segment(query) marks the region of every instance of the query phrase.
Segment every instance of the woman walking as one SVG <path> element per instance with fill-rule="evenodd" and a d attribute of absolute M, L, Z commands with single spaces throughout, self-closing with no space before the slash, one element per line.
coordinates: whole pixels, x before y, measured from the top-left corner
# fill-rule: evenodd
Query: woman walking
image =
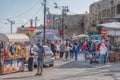
<path fill-rule="evenodd" d="M 68 60 L 68 56 L 70 51 L 70 48 L 68 43 L 66 43 L 65 48 L 65 59 Z"/>
<path fill-rule="evenodd" d="M 100 45 L 100 52 L 99 63 L 101 64 L 105 64 L 105 55 L 107 51 L 107 46 L 106 48 L 105 40 L 102 40 L 101 44 Z"/>
<path fill-rule="evenodd" d="M 62 41 L 59 47 L 60 47 L 60 59 L 63 59 L 64 51 L 65 51 L 65 47 L 63 42 Z"/>

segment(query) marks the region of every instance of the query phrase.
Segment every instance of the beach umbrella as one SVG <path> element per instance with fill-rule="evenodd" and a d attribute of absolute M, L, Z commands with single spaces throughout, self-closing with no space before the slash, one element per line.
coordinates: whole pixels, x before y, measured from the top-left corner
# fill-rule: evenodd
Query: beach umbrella
<path fill-rule="evenodd" d="M 85 38 L 89 37 L 89 36 L 85 34 L 81 34 L 77 36 L 80 38 Z"/>

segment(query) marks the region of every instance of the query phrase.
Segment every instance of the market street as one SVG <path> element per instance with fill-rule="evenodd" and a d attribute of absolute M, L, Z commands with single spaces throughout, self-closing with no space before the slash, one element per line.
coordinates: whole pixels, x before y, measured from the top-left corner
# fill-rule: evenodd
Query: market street
<path fill-rule="evenodd" d="M 120 80 L 120 73 L 119 75 L 120 69 L 120 63 L 113 63 L 109 64 L 107 63 L 106 65 L 94 64 L 89 64 L 89 61 L 85 62 L 83 58 L 80 57 L 78 61 L 70 60 L 69 61 L 57 60 L 55 62 L 55 66 L 53 67 L 46 67 L 44 68 L 44 72 L 42 76 L 34 76 L 35 72 L 36 74 L 36 69 L 32 72 L 25 71 L 27 72 L 25 72 L 13 73 L 5 75 L 1 75 L 0 78 L 0 80 Z"/>

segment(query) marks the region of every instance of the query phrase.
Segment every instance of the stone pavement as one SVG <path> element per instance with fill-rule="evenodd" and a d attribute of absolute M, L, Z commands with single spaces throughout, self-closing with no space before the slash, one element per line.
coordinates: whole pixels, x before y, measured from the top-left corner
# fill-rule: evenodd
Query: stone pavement
<path fill-rule="evenodd" d="M 42 76 L 34 76 L 35 72 L 36 74 L 36 69 L 32 72 L 27 72 L 29 71 L 24 72 L 14 73 L 5 75 L 1 75 L 0 78 L 0 80 L 120 80 L 120 73 L 119 75 L 120 69 L 120 63 L 115 63 L 103 65 L 95 64 L 89 64 L 88 60 L 86 63 L 84 60 L 84 55 L 80 55 L 78 61 L 70 60 L 66 61 L 60 60 L 56 60 L 55 62 L 55 66 L 53 67 L 46 67 L 44 68 L 44 72 Z"/>

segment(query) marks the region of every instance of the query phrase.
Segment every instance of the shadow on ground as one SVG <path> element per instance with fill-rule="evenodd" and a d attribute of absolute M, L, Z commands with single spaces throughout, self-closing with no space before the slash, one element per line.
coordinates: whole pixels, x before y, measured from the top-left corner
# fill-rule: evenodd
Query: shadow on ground
<path fill-rule="evenodd" d="M 67 63 L 62 65 L 58 67 L 55 68 L 63 68 L 61 69 L 68 68 L 93 68 L 92 65 L 89 64 L 89 62 L 83 61 L 70 61 L 72 62 L 67 62 Z"/>

